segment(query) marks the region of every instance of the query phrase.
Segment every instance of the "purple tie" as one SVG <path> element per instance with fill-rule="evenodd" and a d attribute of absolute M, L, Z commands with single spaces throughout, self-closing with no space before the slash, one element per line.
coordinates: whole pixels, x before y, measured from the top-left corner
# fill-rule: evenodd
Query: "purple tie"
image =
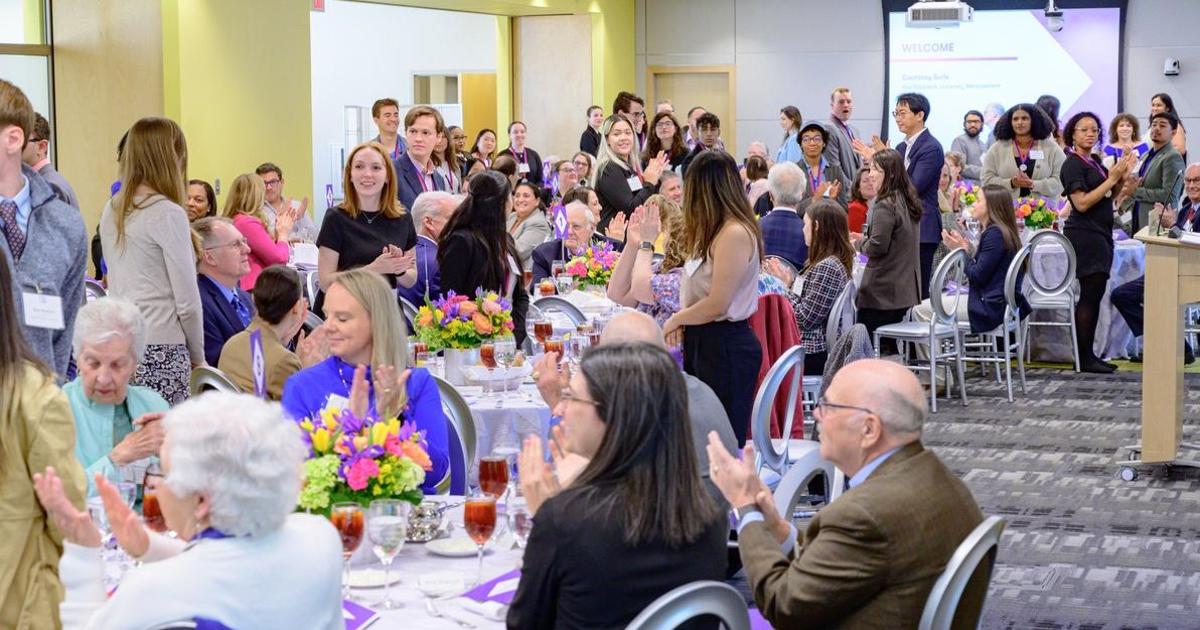
<path fill-rule="evenodd" d="M 4 233 L 14 260 L 18 261 L 22 255 L 26 244 L 26 236 L 19 226 L 16 219 L 17 209 L 16 203 L 11 200 L 0 201 L 0 228 Z"/>

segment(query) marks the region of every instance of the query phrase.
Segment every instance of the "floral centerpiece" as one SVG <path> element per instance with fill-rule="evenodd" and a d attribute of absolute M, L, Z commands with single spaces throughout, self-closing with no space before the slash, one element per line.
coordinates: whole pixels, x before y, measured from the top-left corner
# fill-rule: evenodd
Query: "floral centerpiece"
<path fill-rule="evenodd" d="M 955 190 L 959 199 L 961 208 L 969 208 L 975 205 L 979 198 L 980 192 L 978 187 L 965 180 L 961 180 L 956 185 Z"/>
<path fill-rule="evenodd" d="M 432 466 L 422 431 L 416 430 L 414 421 L 395 418 L 384 420 L 373 417 L 359 418 L 347 409 L 324 409 L 317 418 L 306 419 L 299 424 L 309 449 L 309 456 L 304 465 L 304 483 L 298 502 L 300 509 L 326 514 L 332 504 L 339 502 L 356 501 L 364 505 L 379 497 L 400 499 L 416 505 L 422 501 L 423 494 L 420 488 Z"/>
<path fill-rule="evenodd" d="M 514 328 L 511 303 L 496 293 L 477 290 L 475 299 L 450 291 L 436 301 L 427 301 L 418 311 L 414 326 L 418 339 L 427 344 L 430 350 L 478 348 L 484 341 L 512 336 Z"/>
<path fill-rule="evenodd" d="M 618 256 L 610 242 L 606 241 L 598 244 L 592 244 L 568 261 L 563 269 L 566 274 L 575 278 L 577 283 L 581 286 L 605 287 L 609 282 L 613 268 L 617 262 Z"/>
<path fill-rule="evenodd" d="M 1057 217 L 1057 212 L 1049 206 L 1043 197 L 1024 197 L 1016 200 L 1014 204 L 1016 218 L 1023 220 L 1025 226 L 1034 229 L 1043 229 L 1051 227 Z"/>

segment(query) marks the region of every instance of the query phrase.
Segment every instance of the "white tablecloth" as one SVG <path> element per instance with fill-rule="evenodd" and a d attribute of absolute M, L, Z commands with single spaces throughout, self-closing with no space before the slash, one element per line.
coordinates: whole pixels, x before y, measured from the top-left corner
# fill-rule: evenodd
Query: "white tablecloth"
<path fill-rule="evenodd" d="M 1123 318 L 1111 303 L 1109 297 L 1113 289 L 1144 274 L 1145 268 L 1145 246 L 1134 238 L 1116 242 L 1112 267 L 1101 305 L 1093 348 L 1093 352 L 1100 358 L 1124 358 L 1132 355 L 1134 338 Z M 1031 328 L 1032 356 L 1034 360 L 1068 363 L 1073 362 L 1069 328 Z M 1036 273 L 1044 285 L 1055 285 L 1066 271 L 1066 253 L 1058 245 L 1044 244 L 1034 251 L 1031 257 L 1029 273 Z M 1053 317 L 1053 321 L 1069 322 L 1065 312 L 1042 313 L 1036 315 L 1039 321 Z"/>
<path fill-rule="evenodd" d="M 457 387 L 471 409 L 476 429 L 476 454 L 472 465 L 471 480 L 477 480 L 478 463 L 481 457 L 492 454 L 497 447 L 519 449 L 526 436 L 537 435 L 544 440 L 548 439 L 552 414 L 550 409 L 541 398 L 534 383 L 523 383 L 519 390 L 506 393 L 483 393 L 481 386 L 463 386 Z"/>

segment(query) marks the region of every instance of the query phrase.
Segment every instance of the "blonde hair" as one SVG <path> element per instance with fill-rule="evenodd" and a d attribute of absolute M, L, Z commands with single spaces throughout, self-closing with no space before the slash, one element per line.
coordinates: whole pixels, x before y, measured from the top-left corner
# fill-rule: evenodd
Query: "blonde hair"
<path fill-rule="evenodd" d="M 384 218 L 399 218 L 405 214 L 405 209 L 400 203 L 397 197 L 397 175 L 393 164 L 386 149 L 380 144 L 373 142 L 361 143 L 353 148 L 347 157 L 344 168 L 343 187 L 345 197 L 341 206 L 350 218 L 357 218 L 360 211 L 360 200 L 351 180 L 351 176 L 354 159 L 358 152 L 365 150 L 374 151 L 380 158 L 385 166 L 386 177 L 379 202 Z"/>
<path fill-rule="evenodd" d="M 119 173 L 122 187 L 113 200 L 113 207 L 116 213 L 116 230 L 117 244 L 124 241 L 125 223 L 129 215 L 149 204 L 149 197 L 138 204 L 133 201 L 139 187 L 144 185 L 173 203 L 182 206 L 185 197 L 186 185 L 187 149 L 185 137 L 179 125 L 171 119 L 159 117 L 147 117 L 139 120 L 128 130 L 120 158 Z"/>
<path fill-rule="evenodd" d="M 261 223 L 264 229 L 268 228 L 267 217 L 263 209 L 265 198 L 265 184 L 259 175 L 246 173 L 238 176 L 231 185 L 228 197 L 220 215 L 231 220 L 243 214 L 253 217 Z"/>
<path fill-rule="evenodd" d="M 407 327 L 398 305 L 394 292 L 380 274 L 362 269 L 355 269 L 336 274 L 331 285 L 341 285 L 364 309 L 369 316 L 372 341 L 371 368 L 373 374 L 378 374 L 380 366 L 392 366 L 398 376 L 406 369 L 408 356 Z M 380 418 L 395 417 L 407 402 L 407 393 L 401 390 L 396 409 L 377 409 Z"/>
<path fill-rule="evenodd" d="M 625 170 L 633 170 L 632 160 L 637 160 L 641 150 L 638 145 L 637 134 L 629 120 L 618 114 L 614 114 L 605 119 L 600 128 L 601 140 L 599 144 L 596 164 L 591 173 L 591 188 L 595 190 L 605 169 L 610 162 L 615 162 Z M 608 138 L 614 126 L 621 123 L 627 124 L 633 133 L 633 144 L 628 157 L 628 161 L 617 156 L 608 145 Z"/>
<path fill-rule="evenodd" d="M 683 245 L 684 217 L 682 210 L 679 204 L 661 194 L 654 194 L 647 199 L 645 205 L 656 204 L 659 209 L 662 231 L 666 236 L 663 243 L 664 251 L 664 257 L 660 266 L 660 274 L 682 266 L 687 258 Z"/>

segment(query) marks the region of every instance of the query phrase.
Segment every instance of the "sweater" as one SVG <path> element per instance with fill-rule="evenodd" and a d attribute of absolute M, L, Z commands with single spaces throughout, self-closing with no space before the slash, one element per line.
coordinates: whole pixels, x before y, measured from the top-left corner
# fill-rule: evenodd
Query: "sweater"
<path fill-rule="evenodd" d="M 85 396 L 81 378 L 76 378 L 62 387 L 68 398 L 75 422 L 75 456 L 86 469 L 86 478 L 89 495 L 94 494 L 94 474 L 100 473 L 113 483 L 119 482 L 117 467 L 108 456 L 115 446 L 113 420 L 117 408 L 113 405 L 93 402 Z M 158 393 L 147 387 L 128 385 L 124 403 L 130 422 L 147 413 L 167 412 L 170 406 Z"/>

